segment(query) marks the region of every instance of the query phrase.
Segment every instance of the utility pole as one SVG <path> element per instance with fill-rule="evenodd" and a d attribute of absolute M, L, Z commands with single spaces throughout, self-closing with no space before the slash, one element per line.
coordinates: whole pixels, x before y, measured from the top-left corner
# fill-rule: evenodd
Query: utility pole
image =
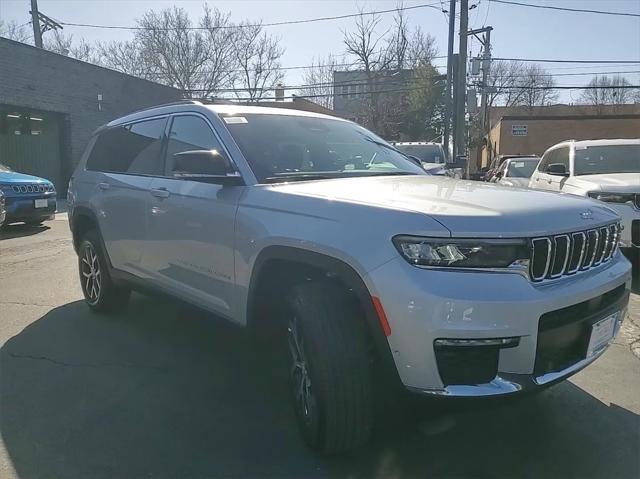
<path fill-rule="evenodd" d="M 447 64 L 446 100 L 445 109 L 443 144 L 447 157 L 449 156 L 449 141 L 452 116 L 455 118 L 454 110 L 455 108 L 452 96 L 453 92 L 454 52 L 455 20 L 456 0 L 450 0 L 449 13 L 448 49 Z"/>
<path fill-rule="evenodd" d="M 37 0 L 31 0 L 31 8 L 30 12 L 32 19 L 35 46 L 39 48 L 43 48 L 42 35 L 49 30 L 56 30 L 63 29 L 63 26 L 46 15 L 38 11 Z"/>
<path fill-rule="evenodd" d="M 489 92 L 487 83 L 489 77 L 491 62 L 491 35 L 492 27 L 487 27 L 487 28 L 484 34 L 483 57 L 482 72 L 482 87 L 481 102 L 482 134 L 487 142 L 487 152 L 489 152 L 489 127 L 490 129 L 489 120 L 488 95 Z M 478 151 L 481 153 L 482 149 L 478 147 Z"/>
<path fill-rule="evenodd" d="M 43 47 L 42 40 L 42 33 L 40 27 L 39 14 L 38 9 L 37 0 L 31 0 L 31 9 L 30 14 L 31 12 L 33 30 L 34 38 L 34 42 L 36 47 L 41 48 Z"/>
<path fill-rule="evenodd" d="M 468 0 L 460 0 L 459 48 L 458 65 L 458 72 L 456 80 L 456 89 L 457 93 L 454 132 L 454 149 L 455 155 L 460 155 L 464 153 L 466 148 L 465 119 L 466 93 L 466 77 L 468 22 Z"/>

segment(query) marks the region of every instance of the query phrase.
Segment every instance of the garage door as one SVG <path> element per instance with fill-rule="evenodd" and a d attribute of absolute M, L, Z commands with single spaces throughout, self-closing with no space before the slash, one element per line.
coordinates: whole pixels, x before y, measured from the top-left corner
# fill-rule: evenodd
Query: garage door
<path fill-rule="evenodd" d="M 0 163 L 9 166 L 12 170 L 45 178 L 53 182 L 59 192 L 63 188 L 61 174 L 61 163 L 59 125 L 59 115 L 31 110 L 19 109 L 5 106 L 0 108 Z"/>

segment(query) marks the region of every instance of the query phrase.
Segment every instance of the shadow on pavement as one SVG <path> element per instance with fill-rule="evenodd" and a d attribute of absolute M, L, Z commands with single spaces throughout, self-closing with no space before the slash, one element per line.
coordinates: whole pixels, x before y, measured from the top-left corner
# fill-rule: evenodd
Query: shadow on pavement
<path fill-rule="evenodd" d="M 290 412 L 287 394 L 273 366 L 257 353 L 245 332 L 207 315 L 168 301 L 135 295 L 127 312 L 101 316 L 92 314 L 80 301 L 57 307 L 9 340 L 0 352 L 0 424 L 3 442 L 19 477 L 262 477 L 451 477 L 456 476 L 525 477 L 639 477 L 639 417 L 635 414 L 614 404 L 604 404 L 567 381 L 539 395 L 512 400 L 452 406 L 420 401 L 412 421 L 379 431 L 370 445 L 356 453 L 330 458 L 315 455 L 303 446 Z"/>
<path fill-rule="evenodd" d="M 2 226 L 0 229 L 0 240 L 16 238 L 34 235 L 40 233 L 47 231 L 50 227 L 46 225 L 30 225 L 20 223 L 22 224 L 15 224 Z"/>

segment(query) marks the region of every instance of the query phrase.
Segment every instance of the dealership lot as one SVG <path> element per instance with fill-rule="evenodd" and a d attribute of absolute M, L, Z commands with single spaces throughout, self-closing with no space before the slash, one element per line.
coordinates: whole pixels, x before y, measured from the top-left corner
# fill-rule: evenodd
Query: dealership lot
<path fill-rule="evenodd" d="M 41 228 L 9 227 L 0 237 L 0 477 L 312 477 L 449 477 L 453 476 L 596 477 L 640 477 L 640 284 L 635 283 L 629 312 L 620 335 L 604 356 L 578 375 L 536 396 L 473 404 L 412 403 L 407 416 L 378 431 L 371 445 L 351 455 L 327 458 L 312 454 L 301 442 L 289 407 L 287 395 L 269 361 L 264 361 L 242 331 L 186 306 L 163 299 L 137 295 L 124 313 L 102 316 L 91 314 L 82 302 L 76 262 L 64 213 Z"/>

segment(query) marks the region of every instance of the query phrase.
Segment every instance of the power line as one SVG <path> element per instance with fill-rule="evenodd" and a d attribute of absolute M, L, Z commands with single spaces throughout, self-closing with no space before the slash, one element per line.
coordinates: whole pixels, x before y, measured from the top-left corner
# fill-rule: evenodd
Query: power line
<path fill-rule="evenodd" d="M 492 60 L 511 61 L 531 62 L 546 63 L 563 63 L 604 64 L 636 64 L 640 63 L 640 60 L 575 60 L 553 59 L 537 59 L 515 58 L 509 58 L 493 57 Z"/>
<path fill-rule="evenodd" d="M 369 85 L 367 81 L 360 79 L 354 80 L 347 80 L 332 82 L 323 82 L 294 85 L 284 85 L 280 88 L 287 90 L 294 90 L 333 87 L 354 87 L 363 86 L 365 87 Z M 622 74 L 633 74 L 640 73 L 640 69 L 630 71 L 618 71 L 596 72 L 545 74 L 534 75 L 538 77 L 584 76 L 591 75 Z M 390 81 L 383 81 L 387 85 L 397 85 L 414 84 L 429 79 L 436 81 L 445 79 L 447 75 L 433 75 L 419 78 L 414 78 L 403 80 L 399 79 Z M 274 90 L 274 86 L 269 87 L 251 88 L 244 87 L 238 88 L 234 87 L 230 88 L 222 88 L 215 90 L 222 92 L 232 92 L 253 91 L 258 90 L 267 91 Z M 524 74 L 510 75 L 510 78 L 526 78 L 530 75 Z M 333 92 L 337 96 L 348 96 L 354 93 L 345 93 Z M 530 88 L 524 86 L 520 88 Z"/>
<path fill-rule="evenodd" d="M 633 89 L 640 88 L 640 85 L 606 86 L 602 86 L 578 85 L 574 86 L 568 85 L 560 86 L 520 86 L 498 87 L 498 92 L 507 92 L 513 90 L 527 90 L 531 91 L 544 90 L 590 90 Z M 295 99 L 333 97 L 333 93 L 327 94 L 295 95 L 280 97 L 262 97 L 254 100 L 248 99 L 240 99 L 246 101 L 285 99 Z M 386 93 L 404 93 L 421 90 L 422 88 L 396 88 L 392 89 L 380 90 L 365 92 L 355 92 L 347 96 L 355 96 Z M 208 93 L 208 91 L 203 89 L 185 89 L 184 92 L 193 93 Z M 244 91 L 257 91 L 253 89 L 241 90 Z"/>
<path fill-rule="evenodd" d="M 429 4 L 422 4 L 404 7 L 399 7 L 391 9 L 356 13 L 307 19 L 293 20 L 267 23 L 224 25 L 213 28 L 221 29 L 249 28 L 256 27 L 267 27 L 309 23 L 344 19 L 362 16 L 376 15 L 425 8 L 431 8 L 439 10 L 438 2 Z M 185 27 L 177 28 L 173 27 L 161 28 L 153 28 L 137 26 L 104 25 L 68 22 L 58 22 L 61 24 L 67 26 L 97 28 L 108 29 L 131 30 L 160 30 L 164 31 L 177 30 L 208 30 L 208 27 Z"/>
<path fill-rule="evenodd" d="M 527 7 L 533 8 L 554 10 L 570 12 L 587 13 L 610 15 L 618 16 L 633 17 L 640 17 L 640 14 L 621 12 L 604 11 L 600 10 L 584 9 L 563 7 L 544 5 L 539 5 L 526 3 L 507 0 L 488 0 L 491 2 Z"/>

